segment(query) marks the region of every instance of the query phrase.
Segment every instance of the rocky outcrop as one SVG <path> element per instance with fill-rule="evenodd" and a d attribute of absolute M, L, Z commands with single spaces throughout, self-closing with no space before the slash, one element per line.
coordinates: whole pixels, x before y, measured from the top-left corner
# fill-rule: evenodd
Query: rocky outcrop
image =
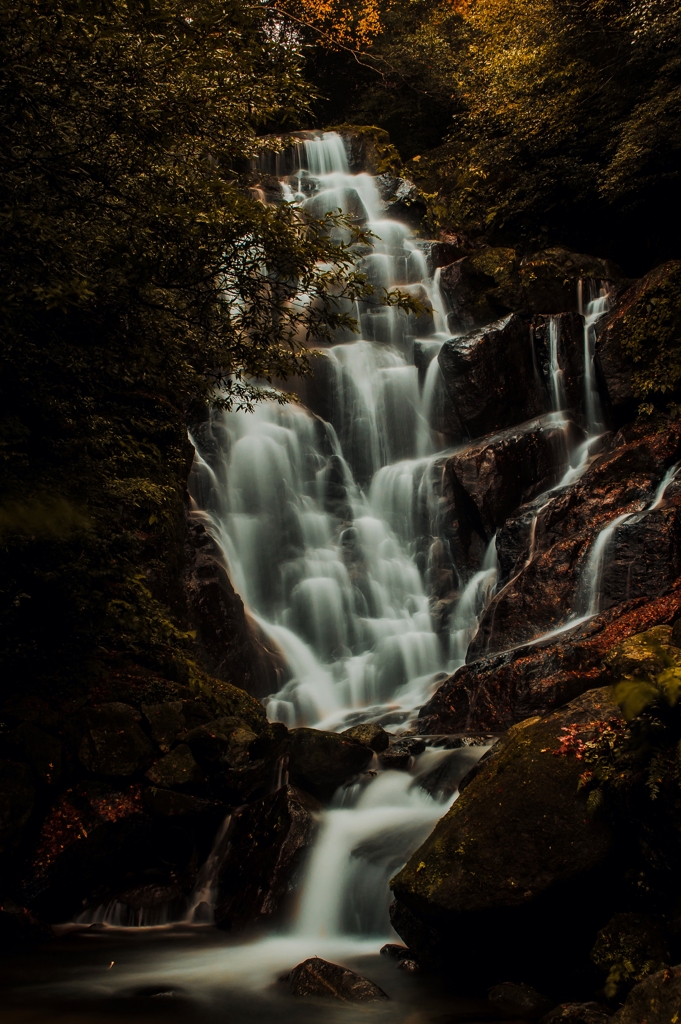
<path fill-rule="evenodd" d="M 256 922 L 269 923 L 280 916 L 295 885 L 316 829 L 316 817 L 322 806 L 307 793 L 292 786 L 285 786 L 271 795 L 242 807 L 234 814 L 227 837 L 227 852 L 220 866 L 218 877 L 215 916 L 216 924 L 221 928 L 239 929 Z"/>
<path fill-rule="evenodd" d="M 512 315 L 464 336 L 450 339 L 442 346 L 438 359 L 443 374 L 446 390 L 465 436 L 476 438 L 519 424 L 543 413 L 545 408 L 545 395 L 535 370 L 530 332 L 526 323 L 520 316 Z"/>
<path fill-rule="evenodd" d="M 421 253 L 425 264 L 426 276 L 433 277 L 437 269 L 445 267 L 465 257 L 471 249 L 470 244 L 462 237 L 452 241 L 442 240 L 413 239 L 412 241 L 417 251 Z"/>
<path fill-rule="evenodd" d="M 559 481 L 567 466 L 569 438 L 577 439 L 581 435 L 573 423 L 560 424 L 549 418 L 540 418 L 492 435 L 457 450 L 441 464 L 442 532 L 450 546 L 455 566 L 471 575 L 480 567 L 487 544 L 517 508 Z"/>
<path fill-rule="evenodd" d="M 681 965 L 674 967 L 667 967 L 636 985 L 629 994 L 624 1005 L 612 1018 L 613 1024 L 671 1024 L 678 1015 L 681 1004 Z"/>
<path fill-rule="evenodd" d="M 607 822 L 587 816 L 579 782 L 583 767 L 577 758 L 558 754 L 565 728 L 581 728 L 587 736 L 604 721 L 623 720 L 607 688 L 589 692 L 551 715 L 517 725 L 482 764 L 477 774 L 429 837 L 390 884 L 397 901 L 392 913 L 394 927 L 419 958 L 434 964 L 455 960 L 461 976 L 494 982 L 511 976 L 541 987 L 560 981 L 576 987 L 591 975 L 589 955 L 597 931 L 611 918 L 618 888 L 614 834 Z"/>
<path fill-rule="evenodd" d="M 290 733 L 289 778 L 292 785 L 297 786 L 321 800 L 329 800 L 338 788 L 367 767 L 374 754 L 372 749 L 340 734 L 307 728 L 297 728 Z"/>
<path fill-rule="evenodd" d="M 420 710 L 417 727 L 421 734 L 488 731 L 500 732 L 530 716 L 542 715 L 593 688 L 609 683 L 614 678 L 605 656 L 622 640 L 658 625 L 675 621 L 681 612 L 681 585 L 677 585 L 666 595 L 653 601 L 638 599 L 624 604 L 545 645 L 530 646 L 473 662 L 463 667 L 443 682 L 437 692 Z"/>
<path fill-rule="evenodd" d="M 317 957 L 313 957 L 295 966 L 286 979 L 293 995 L 299 996 L 329 998 L 350 1002 L 370 1002 L 388 999 L 386 993 L 377 985 L 355 972 Z"/>
<path fill-rule="evenodd" d="M 621 271 L 610 261 L 575 253 L 562 247 L 550 248 L 522 258 L 511 248 L 484 247 L 445 268 L 441 275 L 441 284 L 450 308 L 448 326 L 453 333 L 461 334 L 490 323 L 511 312 L 527 315 L 577 312 L 579 307 L 578 281 L 614 282 L 620 289 L 623 282 Z"/>
<path fill-rule="evenodd" d="M 383 215 L 390 219 L 394 219 L 406 224 L 413 229 L 417 229 L 425 217 L 427 210 L 425 202 L 418 188 L 410 180 L 385 173 L 378 175 L 374 180 L 383 205 Z"/>
<path fill-rule="evenodd" d="M 611 416 L 617 424 L 633 418 L 642 391 L 635 386 L 638 377 L 647 378 L 653 382 L 653 392 L 664 386 L 668 391 L 671 380 L 668 365 L 658 363 L 656 357 L 661 350 L 673 351 L 681 341 L 681 261 L 671 261 L 660 266 L 644 277 L 623 294 L 613 311 L 599 326 L 596 350 L 596 358 Z"/>
<path fill-rule="evenodd" d="M 556 396 L 559 400 L 562 408 L 568 410 L 584 426 L 584 397 L 585 393 L 584 374 L 584 321 L 582 316 L 575 312 L 565 312 L 553 316 L 545 315 L 536 315 L 532 318 L 531 327 L 534 345 L 536 363 L 551 410 L 556 408 Z M 555 395 L 555 383 L 552 377 L 551 366 L 551 331 L 555 331 L 557 360 L 560 371 L 559 396 Z"/>
<path fill-rule="evenodd" d="M 379 753 L 383 751 L 388 747 L 391 737 L 381 726 L 376 723 L 365 723 L 350 728 L 343 731 L 341 735 L 345 736 L 354 741 Z"/>
<path fill-rule="evenodd" d="M 185 551 L 184 591 L 188 623 L 196 632 L 196 649 L 204 669 L 213 676 L 240 687 L 256 697 L 263 697 L 277 691 L 283 672 L 283 663 L 280 653 L 264 640 L 255 626 L 247 617 L 242 600 L 233 588 L 217 546 L 202 524 L 188 516 Z M 206 446 L 205 455 L 210 459 L 210 445 L 215 441 L 204 432 L 201 440 Z"/>
<path fill-rule="evenodd" d="M 664 507 L 635 516 L 650 505 L 669 466 L 678 460 L 681 427 L 673 423 L 663 432 L 643 425 L 621 431 L 578 482 L 519 509 L 502 524 L 496 539 L 502 586 L 484 616 L 469 652 L 469 661 L 532 641 L 569 621 L 570 616 L 586 614 L 591 600 L 589 565 L 593 545 L 600 530 L 624 512 L 633 514 L 613 533 L 599 586 L 601 610 L 606 611 L 637 597 L 653 597 L 670 589 L 681 573 L 680 490 L 673 484 L 665 491 Z"/>

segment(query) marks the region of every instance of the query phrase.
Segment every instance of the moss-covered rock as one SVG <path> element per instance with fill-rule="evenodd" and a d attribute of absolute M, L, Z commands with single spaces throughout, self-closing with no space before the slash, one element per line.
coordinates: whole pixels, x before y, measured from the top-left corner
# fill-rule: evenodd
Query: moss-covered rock
<path fill-rule="evenodd" d="M 639 403 L 651 410 L 655 404 L 665 405 L 673 398 L 681 385 L 681 261 L 676 260 L 660 265 L 627 290 L 600 330 L 596 348 L 597 361 L 615 421 L 622 422 L 633 416 Z"/>
<path fill-rule="evenodd" d="M 391 143 L 389 134 L 386 130 L 373 126 L 345 124 L 331 126 L 326 130 L 338 132 L 343 139 L 346 149 L 350 173 L 359 173 L 364 172 L 374 175 L 388 174 L 399 175 L 402 169 L 402 164 L 398 151 Z"/>
<path fill-rule="evenodd" d="M 673 643 L 671 626 L 661 625 L 627 638 L 619 643 L 606 655 L 604 660 L 611 670 L 615 680 L 640 678 L 647 676 L 655 676 L 670 666 L 681 666 L 681 649 Z"/>
<path fill-rule="evenodd" d="M 442 964 L 454 955 L 460 972 L 492 982 L 516 972 L 526 981 L 542 985 L 550 978 L 575 978 L 589 972 L 589 953 L 597 931 L 614 911 L 613 834 L 606 822 L 589 817 L 579 784 L 583 766 L 577 758 L 559 753 L 565 730 L 579 725 L 588 733 L 599 728 L 599 721 L 622 718 L 608 688 L 593 690 L 550 715 L 519 726 L 496 749 L 433 832 L 391 883 L 398 903 L 393 919 L 398 932 L 420 959 Z"/>
<path fill-rule="evenodd" d="M 129 776 L 148 765 L 153 755 L 153 745 L 138 724 L 141 717 L 133 708 L 120 702 L 110 702 L 94 708 L 86 708 L 82 715 L 83 733 L 78 750 L 78 757 L 82 765 L 90 772 L 112 776 Z"/>
<path fill-rule="evenodd" d="M 518 269 L 518 273 L 527 308 L 534 313 L 556 314 L 573 311 L 578 308 L 578 283 L 587 281 L 620 283 L 623 279 L 622 272 L 612 261 L 574 252 L 564 247 L 557 246 L 545 249 L 523 258 Z M 585 290 L 584 301 L 589 297 Z"/>
<path fill-rule="evenodd" d="M 379 753 L 387 749 L 390 742 L 390 734 L 385 731 L 381 726 L 376 723 L 366 723 L 348 728 L 340 734 L 350 739 Z"/>
<path fill-rule="evenodd" d="M 191 689 L 204 701 L 210 706 L 216 716 L 231 717 L 236 717 L 242 720 L 257 733 L 267 729 L 268 724 L 265 709 L 259 701 L 244 690 L 227 682 L 208 676 L 204 673 L 195 671 L 191 680 Z"/>

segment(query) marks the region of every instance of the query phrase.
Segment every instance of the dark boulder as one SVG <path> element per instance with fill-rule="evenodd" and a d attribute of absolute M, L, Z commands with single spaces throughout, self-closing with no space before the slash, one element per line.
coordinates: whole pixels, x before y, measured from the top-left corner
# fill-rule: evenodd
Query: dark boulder
<path fill-rule="evenodd" d="M 479 746 L 467 746 L 448 752 L 437 765 L 424 775 L 419 777 L 419 786 L 435 799 L 443 801 L 451 798 L 457 791 L 462 780 L 467 777 L 479 760 L 483 752 Z"/>
<path fill-rule="evenodd" d="M 574 311 L 553 316 L 537 315 L 533 317 L 531 325 L 536 361 L 546 394 L 551 408 L 560 407 L 578 416 L 582 424 L 585 416 L 584 343 L 584 318 Z M 555 332 L 557 362 L 560 370 L 559 395 L 554 394 L 555 385 L 551 370 L 551 331 Z"/>
<path fill-rule="evenodd" d="M 224 813 L 224 806 L 220 802 L 202 798 L 186 793 L 181 793 L 153 786 L 144 788 L 144 797 L 146 808 L 152 816 L 163 817 L 169 817 L 195 815 L 208 815 L 215 816 Z"/>
<path fill-rule="evenodd" d="M 522 983 L 512 982 L 506 982 L 493 986 L 488 993 L 488 999 L 496 1011 L 505 1016 L 531 1019 L 540 1017 L 548 1011 L 552 1004 L 547 998 L 531 986 Z"/>
<path fill-rule="evenodd" d="M 463 240 L 455 242 L 430 240 L 413 239 L 414 248 L 423 256 L 427 277 L 433 277 L 436 270 L 449 265 L 466 256 L 469 248 Z"/>
<path fill-rule="evenodd" d="M 153 746 L 139 724 L 141 715 L 128 705 L 118 702 L 112 702 L 82 711 L 82 736 L 78 750 L 78 758 L 84 768 L 93 773 L 114 776 L 129 776 L 146 767 L 153 757 Z"/>
<path fill-rule="evenodd" d="M 406 736 L 399 737 L 391 742 L 389 747 L 380 755 L 379 759 L 383 769 L 402 770 L 409 770 L 415 757 L 424 752 L 426 746 L 425 741 L 416 737 Z"/>
<path fill-rule="evenodd" d="M 391 737 L 381 726 L 376 723 L 364 723 L 366 724 L 357 725 L 343 731 L 340 735 L 345 736 L 354 741 L 379 753 L 385 750 L 389 746 Z"/>
<path fill-rule="evenodd" d="M 336 131 L 341 137 L 344 144 L 350 173 L 355 174 L 364 172 L 373 175 L 379 175 L 384 173 L 399 174 L 402 166 L 398 151 L 391 143 L 389 133 L 384 129 L 374 126 L 343 124 L 329 128 L 329 131 Z"/>
<path fill-rule="evenodd" d="M 338 788 L 365 768 L 373 756 L 373 750 L 339 734 L 308 728 L 299 728 L 290 732 L 289 777 L 291 784 L 305 790 L 321 801 L 328 801 Z"/>
<path fill-rule="evenodd" d="M 291 786 L 285 786 L 269 796 L 240 808 L 233 816 L 227 836 L 227 852 L 219 868 L 215 916 L 216 924 L 221 928 L 236 929 L 258 922 L 268 922 L 280 915 L 299 878 L 300 870 L 315 834 L 316 816 L 321 809 L 320 804 L 308 794 Z"/>
<path fill-rule="evenodd" d="M 556 1007 L 542 1018 L 540 1024 L 609 1024 L 610 1018 L 610 1010 L 602 1004 L 593 1001 L 576 1003 L 563 1003 Z"/>
<path fill-rule="evenodd" d="M 248 762 L 250 749 L 257 739 L 256 733 L 237 717 L 222 717 L 181 734 L 183 745 L 190 749 L 193 756 L 206 770 L 216 770 L 241 767 Z M 152 781 L 163 784 L 158 780 L 152 777 Z"/>
<path fill-rule="evenodd" d="M 287 980 L 291 991 L 295 996 L 333 998 L 341 1001 L 356 1002 L 367 1002 L 388 999 L 386 993 L 371 981 L 352 971 L 314 956 L 298 965 L 290 972 Z"/>
<path fill-rule="evenodd" d="M 186 726 L 186 721 L 183 711 L 183 702 L 178 701 L 149 705 L 142 705 L 142 710 L 151 728 L 152 737 L 164 753 L 169 751 L 178 733 L 184 730 Z M 206 721 L 210 720 L 210 713 L 208 713 Z"/>
<path fill-rule="evenodd" d="M 455 960 L 459 975 L 481 983 L 497 982 L 500 977 L 521 976 L 530 984 L 552 987 L 557 983 L 577 987 L 593 977 L 589 954 L 596 932 L 607 922 L 620 895 L 614 838 L 608 823 L 586 815 L 586 797 L 578 786 L 584 765 L 577 758 L 556 755 L 566 728 L 580 727 L 589 737 L 602 721 L 623 720 L 607 689 L 593 690 L 545 718 L 517 725 L 489 757 L 443 819 L 391 883 L 397 902 L 392 915 L 394 927 L 420 960 L 441 965 Z"/>
<path fill-rule="evenodd" d="M 464 336 L 450 339 L 442 347 L 438 358 L 443 375 L 446 389 L 465 435 L 476 438 L 522 423 L 545 412 L 545 394 L 535 369 L 529 328 L 521 316 L 511 315 Z"/>
<path fill-rule="evenodd" d="M 189 747 L 184 743 L 178 745 L 173 751 L 167 754 L 159 760 L 146 772 L 146 776 L 155 786 L 166 787 L 171 787 L 204 782 L 204 773 L 195 760 Z"/>
<path fill-rule="evenodd" d="M 31 771 L 25 764 L 6 760 L 0 760 L 0 854 L 13 850 L 19 843 L 34 806 L 35 790 Z"/>
<path fill-rule="evenodd" d="M 647 978 L 635 986 L 629 994 L 623 1006 L 611 1019 L 614 1024 L 675 1024 L 675 1016 L 678 1020 L 681 1003 L 681 965 L 674 967 L 666 968 Z"/>
<path fill-rule="evenodd" d="M 599 326 L 596 347 L 596 361 L 605 389 L 610 412 L 617 425 L 634 417 L 641 392 L 635 388 L 635 375 L 641 372 L 645 378 L 657 375 L 663 380 L 669 376 L 668 362 L 681 343 L 681 261 L 671 261 L 656 268 L 635 284 L 622 295 L 615 308 Z M 667 356 L 658 355 L 666 350 Z M 663 360 L 658 366 L 658 357 Z"/>
<path fill-rule="evenodd" d="M 185 565 L 183 584 L 188 622 L 196 634 L 195 646 L 202 666 L 213 676 L 233 686 L 232 700 L 243 705 L 247 702 L 246 693 L 260 699 L 277 690 L 282 669 L 281 656 L 248 620 L 243 603 L 231 584 L 217 546 L 202 524 L 188 517 L 186 522 Z M 211 444 L 219 451 L 219 440 L 211 433 L 211 423 L 199 424 L 207 428 L 196 442 L 203 456 L 205 450 L 210 464 L 210 452 L 205 449 Z M 263 707 L 253 700 L 252 704 L 261 709 L 254 714 L 265 717 Z M 237 713 L 249 720 L 243 709 L 225 713 Z"/>
<path fill-rule="evenodd" d="M 440 482 L 442 502 L 440 518 L 456 566 L 471 575 L 479 569 L 488 543 L 517 508 L 557 482 L 567 467 L 569 438 L 579 439 L 580 435 L 576 428 L 568 434 L 562 425 L 549 418 L 540 418 L 489 436 L 459 449 L 441 464 Z"/>
<path fill-rule="evenodd" d="M 383 212 L 385 217 L 397 220 L 408 225 L 414 229 L 419 227 L 427 212 L 427 206 L 418 188 L 409 180 L 384 173 L 375 177 L 375 183 L 383 204 Z"/>
<path fill-rule="evenodd" d="M 524 302 L 518 274 L 518 260 L 515 250 L 507 248 L 485 248 L 444 267 L 440 276 L 440 286 L 448 308 L 448 328 L 454 334 L 464 334 L 493 322 L 511 312 L 524 310 Z"/>

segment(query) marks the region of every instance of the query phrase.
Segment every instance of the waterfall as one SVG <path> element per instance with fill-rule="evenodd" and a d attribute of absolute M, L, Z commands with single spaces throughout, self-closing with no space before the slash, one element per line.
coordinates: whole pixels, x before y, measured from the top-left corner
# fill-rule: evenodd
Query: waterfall
<path fill-rule="evenodd" d="M 433 630 L 423 568 L 436 535 L 437 501 L 429 482 L 439 441 L 431 422 L 441 380 L 436 354 L 447 336 L 445 310 L 436 277 L 428 277 L 423 255 L 405 225 L 384 218 L 375 180 L 368 174 L 349 175 L 343 142 L 335 133 L 319 133 L 301 142 L 286 159 L 297 164 L 284 181 L 290 201 L 311 207 L 315 216 L 340 208 L 364 209 L 374 240 L 358 263 L 377 292 L 397 286 L 417 296 L 432 313 L 415 316 L 367 299 L 353 309 L 362 330 L 358 338 L 343 337 L 320 352 L 318 374 L 324 396 L 319 409 L 265 402 L 251 412 L 214 412 L 206 431 L 192 438 L 197 451 L 189 486 L 195 508 L 222 551 L 232 582 L 262 630 L 283 654 L 288 676 L 267 704 L 268 716 L 289 726 L 308 725 L 337 729 L 371 719 L 396 728 L 409 722 L 447 664 L 446 644 Z M 421 387 L 412 355 L 417 342 L 431 359 Z"/>

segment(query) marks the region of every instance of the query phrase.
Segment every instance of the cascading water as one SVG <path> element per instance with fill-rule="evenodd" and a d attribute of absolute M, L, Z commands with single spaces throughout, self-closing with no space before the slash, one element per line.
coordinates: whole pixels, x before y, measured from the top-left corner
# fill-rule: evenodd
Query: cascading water
<path fill-rule="evenodd" d="M 222 549 L 232 581 L 262 629 L 281 650 L 290 676 L 268 703 L 268 716 L 291 726 L 305 724 L 337 729 L 368 719 L 395 726 L 407 721 L 427 696 L 435 675 L 446 668 L 446 646 L 434 632 L 419 559 L 428 558 L 430 521 L 419 514 L 437 440 L 428 421 L 438 383 L 437 352 L 446 337 L 443 304 L 435 281 L 427 277 L 425 260 L 404 224 L 382 218 L 380 198 L 373 178 L 367 174 L 349 175 L 342 141 L 332 132 L 299 145 L 298 167 L 285 181 L 291 200 L 310 207 L 316 217 L 339 208 L 367 219 L 366 227 L 377 237 L 361 257 L 361 267 L 378 294 L 395 286 L 412 291 L 432 309 L 432 316 L 408 316 L 396 308 L 369 302 L 358 304 L 354 311 L 361 326 L 361 338 L 332 345 L 321 353 L 321 373 L 325 382 L 324 419 L 305 408 L 264 403 L 252 413 L 217 413 L 210 422 L 212 452 L 194 437 L 198 453 L 190 485 L 197 510 Z M 431 360 L 421 389 L 412 354 L 417 334 Z"/>

